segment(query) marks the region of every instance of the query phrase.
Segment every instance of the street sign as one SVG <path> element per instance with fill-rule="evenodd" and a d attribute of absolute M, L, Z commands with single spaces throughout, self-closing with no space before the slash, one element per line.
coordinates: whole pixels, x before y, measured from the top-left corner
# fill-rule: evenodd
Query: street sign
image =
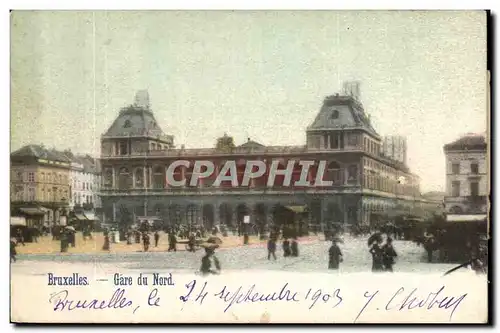
<path fill-rule="evenodd" d="M 250 223 L 250 217 L 249 215 L 245 215 L 243 221 L 243 223 L 248 224 Z"/>

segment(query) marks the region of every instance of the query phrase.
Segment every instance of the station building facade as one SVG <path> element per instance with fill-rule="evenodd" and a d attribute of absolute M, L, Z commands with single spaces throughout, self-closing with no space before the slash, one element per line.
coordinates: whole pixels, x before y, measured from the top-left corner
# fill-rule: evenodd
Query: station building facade
<path fill-rule="evenodd" d="M 221 224 L 234 227 L 243 221 L 244 216 L 249 216 L 252 224 L 261 227 L 279 223 L 280 211 L 285 207 L 303 213 L 307 223 L 324 226 L 332 223 L 355 224 L 369 224 L 379 216 L 385 216 L 396 211 L 405 214 L 422 214 L 437 205 L 421 197 L 418 178 L 405 164 L 387 158 L 381 153 L 382 138 L 373 127 L 360 102 L 351 96 L 337 95 L 325 97 L 318 114 L 306 131 L 306 144 L 298 146 L 267 146 L 249 139 L 246 143 L 235 147 L 187 149 L 183 147 L 175 149 L 173 136 L 164 134 L 147 102 L 137 102 L 122 109 L 110 127 L 101 137 L 102 186 L 100 192 L 105 221 L 126 224 L 134 223 L 139 216 L 157 219 L 166 225 L 179 224 L 202 224 L 208 228 Z M 316 162 L 309 170 L 308 179 L 315 179 L 319 161 L 327 161 L 323 179 L 333 181 L 330 187 L 308 187 L 292 186 L 283 186 L 283 178 L 277 176 L 272 187 L 267 186 L 268 172 L 256 179 L 251 180 L 247 186 L 240 186 L 248 160 L 262 160 L 269 167 L 272 161 L 279 160 L 279 169 L 285 169 L 289 160 L 312 160 Z M 216 174 L 227 161 L 235 161 L 240 185 L 236 187 L 223 183 L 218 187 L 213 187 L 214 177 L 203 179 L 190 187 L 194 161 L 209 160 L 215 164 Z M 186 185 L 181 187 L 170 186 L 166 180 L 166 173 L 170 164 L 178 160 L 190 160 L 190 167 L 176 167 L 174 179 L 187 179 Z M 291 176 L 295 180 L 300 177 L 299 167 Z"/>

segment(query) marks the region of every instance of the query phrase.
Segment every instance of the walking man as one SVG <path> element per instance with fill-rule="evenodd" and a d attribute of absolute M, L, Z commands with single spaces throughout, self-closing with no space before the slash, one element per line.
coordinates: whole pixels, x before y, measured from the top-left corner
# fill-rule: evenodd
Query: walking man
<path fill-rule="evenodd" d="M 394 258 L 398 256 L 392 244 L 392 238 L 388 237 L 386 241 L 386 244 L 382 247 L 383 257 L 383 263 L 385 270 L 389 272 L 393 272 L 393 266 L 395 261 Z"/>
<path fill-rule="evenodd" d="M 158 231 L 155 231 L 154 235 L 155 247 L 158 247 L 159 240 L 160 236 Z"/>

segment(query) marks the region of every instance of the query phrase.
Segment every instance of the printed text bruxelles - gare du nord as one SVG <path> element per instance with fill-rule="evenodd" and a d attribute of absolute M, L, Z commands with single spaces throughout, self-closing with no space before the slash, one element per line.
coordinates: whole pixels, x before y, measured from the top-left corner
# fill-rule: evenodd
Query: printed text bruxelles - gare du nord
<path fill-rule="evenodd" d="M 273 160 L 269 168 L 264 161 L 256 160 L 252 160 L 246 161 L 243 176 L 238 178 L 239 171 L 235 160 L 227 160 L 222 167 L 217 171 L 213 162 L 204 160 L 195 161 L 193 166 L 191 161 L 185 160 L 177 160 L 170 164 L 166 172 L 166 177 L 167 185 L 172 187 L 193 186 L 197 186 L 200 180 L 216 177 L 214 181 L 210 186 L 215 187 L 219 187 L 224 182 L 225 184 L 230 183 L 231 187 L 236 187 L 240 186 L 244 187 L 249 186 L 251 180 L 267 176 L 266 187 L 273 187 L 277 178 L 280 177 L 279 186 L 310 187 L 326 187 L 334 185 L 332 181 L 324 180 L 324 177 L 327 161 L 321 161 L 317 162 L 312 160 L 289 160 L 285 169 L 280 168 L 280 160 Z M 179 175 L 179 171 L 183 168 L 187 169 L 192 166 L 192 174 L 189 181 L 184 177 L 180 179 L 175 179 L 175 175 Z M 314 168 L 316 172 L 315 179 L 312 179 L 309 171 Z M 298 180 L 296 179 L 300 170 L 300 176 Z M 295 179 L 292 185 L 292 178 L 296 178 Z M 239 178 L 241 179 L 241 183 L 239 183 Z"/>

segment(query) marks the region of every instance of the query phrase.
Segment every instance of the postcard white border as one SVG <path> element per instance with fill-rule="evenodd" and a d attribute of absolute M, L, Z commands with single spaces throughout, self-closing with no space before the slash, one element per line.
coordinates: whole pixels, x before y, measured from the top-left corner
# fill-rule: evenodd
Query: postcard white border
<path fill-rule="evenodd" d="M 1 199 L 0 204 L 4 213 L 4 221 L 8 221 L 9 207 L 8 203 L 9 193 L 9 161 L 6 156 L 10 151 L 10 109 L 9 38 L 10 31 L 9 20 L 9 9 L 138 9 L 453 9 L 457 10 L 472 9 L 491 9 L 497 13 L 499 6 L 497 1 L 471 1 L 467 2 L 426 0 L 422 1 L 356 1 L 352 0 L 341 4 L 336 2 L 311 0 L 307 1 L 292 0 L 284 1 L 274 1 L 264 0 L 239 2 L 231 1 L 192 1 L 180 0 L 164 2 L 147 0 L 139 1 L 124 0 L 107 2 L 94 0 L 63 2 L 49 1 L 32 1 L 4 1 L 1 6 L 3 10 L 0 16 L 0 39 L 4 47 L 1 53 L 2 88 L 0 92 L 5 118 L 0 123 L 1 128 L 0 135 L 4 136 L 0 143 L 1 154 L 6 157 L 0 161 L 1 175 L 0 179 L 1 193 Z M 9 312 L 9 305 L 5 300 L 0 306 L 2 311 L 5 315 L 1 325 L 3 329 L 14 330 L 13 326 L 9 324 L 6 318 Z M 2 254 L 2 263 L 6 266 L 2 273 L 8 276 L 9 272 L 7 249 L 7 242 L 4 243 L 5 250 Z M 9 294 L 9 283 L 4 283 L 4 291 L 5 299 Z M 4 238 L 9 232 L 9 223 L 4 223 Z M 96 331 L 104 330 L 104 328 L 85 327 L 85 329 Z M 496 33 L 494 42 L 498 45 L 498 33 Z M 252 330 L 262 330 L 263 328 L 251 327 Z M 495 252 L 495 258 L 498 258 L 498 247 Z M 141 331 L 151 330 L 151 328 L 141 328 Z M 335 330 L 346 330 L 349 328 L 335 328 Z M 8 281 L 10 276 L 4 277 L 3 281 Z M 182 328 L 169 328 L 169 330 L 179 330 Z M 494 92 L 498 95 L 498 85 Z M 498 53 L 495 61 L 498 65 Z M 496 294 L 495 299 L 498 305 L 498 299 Z M 290 326 L 287 330 L 293 330 Z M 475 328 L 467 328 L 472 331 Z M 494 235 L 495 239 L 498 231 Z M 497 267 L 494 263 L 492 267 Z"/>

